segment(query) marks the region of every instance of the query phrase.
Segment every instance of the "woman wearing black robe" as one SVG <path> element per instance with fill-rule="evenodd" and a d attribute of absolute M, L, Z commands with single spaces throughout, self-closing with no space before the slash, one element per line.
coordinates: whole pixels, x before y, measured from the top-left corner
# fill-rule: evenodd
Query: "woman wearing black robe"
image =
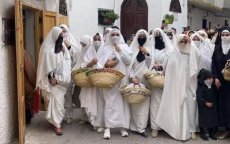
<path fill-rule="evenodd" d="M 217 39 L 214 52 L 212 58 L 212 72 L 215 79 L 215 83 L 217 90 L 216 92 L 217 96 L 218 117 L 219 123 L 219 127 L 224 127 L 226 128 L 226 132 L 219 138 L 222 139 L 223 139 L 230 136 L 230 81 L 228 81 L 224 80 L 222 72 L 223 68 L 224 70 L 225 65 L 230 58 L 230 54 L 229 49 L 227 53 L 225 52 L 224 51 L 222 43 L 223 37 L 225 37 L 225 43 L 227 42 L 226 38 L 229 33 L 223 31 L 227 30 L 230 31 L 230 28 L 228 27 L 224 27 L 219 30 L 218 38 Z M 229 45 L 230 45 L 230 41 L 228 40 Z M 228 36 L 229 37 L 230 39 L 230 36 Z"/>

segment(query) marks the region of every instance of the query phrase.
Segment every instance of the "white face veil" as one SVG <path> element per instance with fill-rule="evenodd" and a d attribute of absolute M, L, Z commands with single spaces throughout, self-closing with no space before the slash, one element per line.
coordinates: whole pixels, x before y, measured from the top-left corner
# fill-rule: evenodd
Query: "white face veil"
<path fill-rule="evenodd" d="M 221 43 L 222 45 L 222 50 L 223 54 L 226 54 L 224 55 L 228 54 L 228 53 L 230 49 L 230 36 L 225 37 L 227 36 L 223 37 L 221 37 L 222 41 Z M 224 30 L 224 31 L 221 32 L 223 33 L 229 33 L 229 31 L 228 30 Z"/>
<path fill-rule="evenodd" d="M 100 54 L 101 56 L 102 49 L 104 45 L 104 40 L 102 34 L 99 34 L 100 38 L 101 38 L 101 42 L 100 46 L 96 52 L 95 44 L 92 42 L 92 46 L 89 47 L 84 57 L 84 62 L 83 67 L 86 67 L 89 62 L 91 62 L 92 59 L 95 58 L 99 59 Z"/>
<path fill-rule="evenodd" d="M 76 64 L 75 65 L 73 69 L 75 70 L 76 69 L 83 68 L 81 66 L 84 60 L 84 57 L 87 51 L 92 45 L 92 41 L 93 41 L 91 37 L 87 35 L 83 35 L 80 39 L 80 42 L 85 44 L 87 46 L 82 47 L 81 50 L 79 57 Z"/>
<path fill-rule="evenodd" d="M 104 45 L 104 47 L 100 50 L 102 50 L 100 56 L 99 56 L 100 58 L 98 62 L 98 63 L 97 67 L 100 68 L 104 68 L 104 66 L 107 61 L 113 52 L 114 53 L 116 54 L 116 59 L 117 57 L 120 62 L 120 57 L 115 50 L 114 45 L 111 40 L 111 35 L 114 33 L 119 33 L 120 36 L 119 39 L 117 46 L 118 44 L 120 47 L 124 47 L 123 50 L 124 53 L 131 54 L 132 52 L 128 46 L 126 45 L 124 40 L 123 37 L 118 29 L 112 29 L 108 35 L 108 38 Z"/>
<path fill-rule="evenodd" d="M 37 74 L 36 86 L 38 87 L 41 80 L 43 80 L 45 76 L 46 77 L 48 73 L 52 72 L 55 68 L 57 68 L 60 63 L 61 63 L 63 59 L 63 55 L 62 52 L 61 52 L 57 54 L 54 53 L 56 41 L 61 33 L 62 33 L 62 29 L 58 27 L 53 27 L 51 31 L 50 31 L 42 44 L 39 55 L 38 65 Z"/>

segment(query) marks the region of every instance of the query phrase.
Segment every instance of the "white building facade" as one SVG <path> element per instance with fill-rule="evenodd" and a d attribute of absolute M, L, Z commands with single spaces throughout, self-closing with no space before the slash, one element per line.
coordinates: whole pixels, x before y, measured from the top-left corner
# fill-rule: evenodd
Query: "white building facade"
<path fill-rule="evenodd" d="M 210 29 L 215 28 L 216 25 L 221 26 L 228 25 L 230 21 L 230 9 L 229 11 L 230 5 L 230 1 L 228 0 L 188 0 L 188 26 L 189 26 L 191 30 L 206 29 Z"/>
<path fill-rule="evenodd" d="M 83 0 L 85 1 L 79 0 L 73 0 L 72 3 L 72 8 L 69 14 L 70 19 L 69 20 L 70 28 L 74 36 L 75 36 L 78 40 L 81 35 L 86 34 L 92 36 L 98 32 L 103 33 L 105 27 L 109 27 L 107 26 L 99 25 L 98 22 L 98 9 L 110 9 L 115 11 L 115 13 L 119 14 L 120 17 L 122 12 L 122 4 L 127 0 Z M 160 27 L 165 14 L 171 14 L 173 13 L 169 11 L 169 8 L 171 0 L 146 0 L 147 5 L 148 9 L 148 22 L 147 26 L 148 30 L 149 31 L 155 28 Z M 177 20 L 170 26 L 175 28 L 179 31 L 177 32 L 182 32 L 183 28 L 183 27 L 187 27 L 187 0 L 180 0 L 180 2 L 182 11 L 183 12 L 178 14 L 177 19 Z M 119 19 L 115 21 L 114 25 L 118 26 L 120 29 L 121 25 L 121 17 Z"/>

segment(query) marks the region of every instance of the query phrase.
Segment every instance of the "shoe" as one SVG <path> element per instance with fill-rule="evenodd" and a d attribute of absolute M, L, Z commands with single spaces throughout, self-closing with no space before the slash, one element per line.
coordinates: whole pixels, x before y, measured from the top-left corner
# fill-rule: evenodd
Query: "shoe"
<path fill-rule="evenodd" d="M 210 140 L 209 139 L 208 136 L 207 136 L 204 134 L 200 134 L 200 138 L 206 141 Z"/>
<path fill-rule="evenodd" d="M 217 140 L 217 138 L 214 134 L 210 134 L 210 136 L 209 137 L 213 140 Z"/>
<path fill-rule="evenodd" d="M 145 138 L 148 138 L 148 134 L 145 130 L 144 132 L 140 133 L 141 136 Z"/>
<path fill-rule="evenodd" d="M 103 138 L 106 139 L 110 139 L 111 135 L 110 134 L 110 129 L 108 128 L 107 127 L 104 131 L 104 133 Z"/>
<path fill-rule="evenodd" d="M 193 140 L 197 139 L 197 136 L 195 132 L 192 132 L 191 135 L 191 139 Z"/>
<path fill-rule="evenodd" d="M 67 118 L 66 121 L 67 124 L 72 124 L 72 118 Z"/>
<path fill-rule="evenodd" d="M 225 133 L 218 137 L 220 140 L 230 137 L 230 132 L 228 131 L 225 132 Z"/>
<path fill-rule="evenodd" d="M 128 137 L 128 133 L 125 129 L 121 129 L 121 131 L 120 132 L 122 137 Z"/>
<path fill-rule="evenodd" d="M 155 138 L 158 136 L 158 130 L 154 130 L 154 128 L 151 133 L 151 135 L 154 139 Z"/>
<path fill-rule="evenodd" d="M 63 135 L 63 132 L 61 128 L 56 128 L 55 126 L 55 131 L 56 135 L 61 136 L 59 135 Z"/>
<path fill-rule="evenodd" d="M 77 123 L 80 125 L 85 125 L 87 122 L 88 121 L 82 120 L 81 121 Z"/>
<path fill-rule="evenodd" d="M 104 131 L 105 129 L 101 127 L 100 126 L 97 130 L 98 133 L 100 133 Z"/>

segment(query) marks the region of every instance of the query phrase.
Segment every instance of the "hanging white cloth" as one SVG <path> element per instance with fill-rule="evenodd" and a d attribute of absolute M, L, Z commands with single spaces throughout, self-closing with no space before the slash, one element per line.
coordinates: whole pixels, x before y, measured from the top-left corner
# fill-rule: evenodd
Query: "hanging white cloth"
<path fill-rule="evenodd" d="M 54 27 L 50 32 L 43 43 L 40 50 L 38 65 L 37 74 L 37 82 L 36 87 L 40 89 L 45 100 L 46 104 L 48 104 L 48 106 L 46 114 L 46 119 L 56 127 L 59 128 L 61 127 L 61 123 L 64 116 L 65 111 L 64 106 L 64 96 L 66 92 L 67 86 L 70 81 L 71 77 L 71 61 L 70 56 L 67 49 L 65 47 L 65 53 L 61 52 L 57 54 L 54 53 L 55 45 L 55 43 L 59 36 L 62 32 L 62 29 L 58 27 Z M 49 73 L 52 73 L 53 76 L 54 74 L 57 81 L 59 83 L 53 86 L 49 83 L 48 76 Z"/>
<path fill-rule="evenodd" d="M 136 34 L 130 46 L 130 48 L 133 52 L 134 54 L 132 58 L 132 62 L 129 68 L 130 73 L 130 77 L 133 78 L 135 77 L 139 79 L 141 86 L 143 82 L 145 84 L 146 84 L 145 77 L 144 79 L 144 74 L 147 73 L 151 62 L 151 56 L 149 55 L 150 56 L 145 55 L 145 60 L 141 62 L 138 62 L 136 58 L 139 52 L 139 46 L 138 39 L 139 35 L 143 35 L 143 33 L 146 37 L 146 41 L 143 46 L 143 47 L 147 49 L 150 55 L 151 50 L 151 46 L 149 40 L 149 35 L 146 30 L 140 29 Z M 138 104 L 131 104 L 130 107 L 130 113 L 131 117 L 130 124 L 130 128 L 133 132 L 134 131 L 141 133 L 144 132 L 147 125 L 149 113 L 150 99 L 150 97 L 147 97 L 142 103 Z"/>
<path fill-rule="evenodd" d="M 199 61 L 200 57 L 197 48 L 192 43 L 189 47 L 189 53 L 184 53 L 176 50 L 170 54 L 166 66 L 165 81 L 163 93 L 158 113 L 156 119 L 156 124 L 174 138 L 178 140 L 186 140 L 190 138 L 192 132 L 196 132 L 197 124 L 197 108 L 196 95 L 197 81 L 197 77 L 199 70 Z M 180 35 L 177 42 L 179 42 L 186 36 L 184 35 Z"/>
<path fill-rule="evenodd" d="M 105 127 L 110 128 L 129 128 L 130 116 L 129 108 L 127 103 L 124 100 L 119 91 L 119 87 L 120 88 L 122 84 L 121 85 L 122 81 L 124 85 L 128 83 L 123 80 L 117 84 L 112 88 L 106 88 L 102 89 L 104 104 L 103 102 L 104 114 L 104 118 Z M 124 42 L 124 40 L 119 30 L 115 29 L 114 29 L 109 33 L 109 37 L 104 46 L 102 49 L 101 56 L 99 56 L 99 59 L 96 67 L 99 68 L 104 68 L 105 63 L 110 59 L 112 59 L 116 57 L 119 62 L 118 63 L 113 69 L 117 70 L 121 72 L 127 76 L 128 75 L 127 70 L 128 66 L 131 62 L 131 58 L 132 52 L 129 48 Z M 111 35 L 114 33 L 119 33 L 119 39 L 118 43 L 117 43 L 121 50 L 120 54 L 115 50 L 114 45 L 111 40 Z"/>
<path fill-rule="evenodd" d="M 152 70 L 153 65 L 156 64 L 157 64 L 163 67 L 163 68 L 166 66 L 164 66 L 167 60 L 169 54 L 174 48 L 169 38 L 168 37 L 164 32 L 164 31 L 158 28 L 156 28 L 153 33 L 152 36 L 152 43 L 151 41 L 152 47 L 152 56 L 153 54 L 151 68 L 150 70 Z M 156 119 L 161 101 L 162 93 L 163 92 L 162 89 L 158 88 L 154 88 L 152 91 L 150 103 L 150 117 L 151 129 L 158 130 L 160 130 L 160 128 L 156 123 Z M 155 37 L 156 33 L 160 33 L 161 36 L 165 46 L 166 47 L 161 50 L 159 50 L 155 48 L 155 42 L 156 44 Z"/>

